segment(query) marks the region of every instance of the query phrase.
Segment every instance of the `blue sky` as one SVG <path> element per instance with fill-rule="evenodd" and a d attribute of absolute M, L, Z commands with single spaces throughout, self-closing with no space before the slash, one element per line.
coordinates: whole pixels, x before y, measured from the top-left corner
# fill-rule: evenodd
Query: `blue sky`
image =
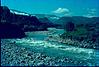
<path fill-rule="evenodd" d="M 99 6 L 98 4 L 99 0 L 1 0 L 1 5 L 3 6 L 7 6 L 11 9 L 20 10 L 18 11 L 26 12 L 32 14 L 53 14 L 61 16 L 99 16 L 99 12 L 98 14 L 99 10 Z"/>

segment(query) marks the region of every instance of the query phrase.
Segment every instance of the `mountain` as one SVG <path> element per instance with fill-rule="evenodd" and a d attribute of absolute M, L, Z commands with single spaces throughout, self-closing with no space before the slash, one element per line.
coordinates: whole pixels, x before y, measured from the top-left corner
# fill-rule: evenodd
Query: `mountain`
<path fill-rule="evenodd" d="M 21 38 L 25 37 L 25 34 L 23 30 L 18 26 L 14 24 L 4 23 L 0 23 L 0 39 L 3 38 Z"/>
<path fill-rule="evenodd" d="M 52 22 L 56 20 L 54 19 L 57 19 L 57 16 L 55 15 L 43 14 L 31 14 L 24 12 L 12 9 L 10 9 L 10 12 L 14 14 L 26 16 L 32 16 L 33 18 L 33 16 L 37 18 L 39 22 L 44 23 L 42 24 L 48 27 L 51 27 L 58 26 Z M 51 22 L 51 20 L 52 18 L 53 20 Z M 36 25 L 37 25 L 37 24 L 36 23 Z M 39 23 L 39 25 L 40 25 L 40 24 Z M 50 19 L 50 18 L 51 18 L 51 19 Z"/>
<path fill-rule="evenodd" d="M 47 14 L 32 14 L 32 15 L 37 17 L 38 19 L 41 18 L 45 18 L 45 17 L 49 19 L 52 23 L 55 23 L 53 22 L 57 20 L 61 17 L 55 15 Z"/>
<path fill-rule="evenodd" d="M 42 18 L 39 18 L 39 21 L 43 23 L 53 23 L 46 17 Z"/>
<path fill-rule="evenodd" d="M 5 6 L 1 7 L 0 5 L 0 8 L 1 19 L 0 26 L 0 38 L 20 38 L 25 37 L 25 34 L 21 27 L 18 26 L 14 24 L 11 24 L 10 21 L 12 18 L 11 19 L 11 14 L 9 8 Z"/>
<path fill-rule="evenodd" d="M 24 12 L 19 11 L 10 9 L 9 8 L 5 6 L 1 6 L 1 23 L 7 23 L 14 24 L 19 26 L 25 31 L 34 31 L 47 30 L 48 27 L 52 27 L 56 25 L 55 24 L 47 22 L 48 23 L 43 23 L 39 21 L 39 20 L 35 15 L 26 13 Z"/>
<path fill-rule="evenodd" d="M 14 14 L 25 15 L 30 16 L 28 15 L 32 15 L 31 14 L 24 12 L 12 9 L 10 9 L 10 12 Z"/>
<path fill-rule="evenodd" d="M 81 16 L 75 16 L 69 17 L 65 16 L 63 17 L 62 17 L 55 21 L 56 24 L 64 25 L 65 23 L 70 22 L 72 21 L 73 23 L 78 24 L 84 24 L 88 23 L 88 24 L 92 23 L 99 22 L 99 17 L 94 17 L 90 18 Z"/>
<path fill-rule="evenodd" d="M 62 26 L 58 24 L 56 24 L 50 20 L 46 17 L 42 18 L 39 18 L 39 20 L 41 23 L 45 23 L 48 27 L 52 27 L 52 26 L 56 28 L 60 28 Z"/>
<path fill-rule="evenodd" d="M 46 14 L 30 14 L 37 17 L 37 18 L 41 18 L 48 17 L 46 18 L 53 17 L 58 17 L 56 15 Z"/>
<path fill-rule="evenodd" d="M 42 30 L 47 30 L 48 27 L 50 27 L 63 28 L 65 23 L 73 21 L 72 22 L 76 24 L 80 24 L 89 23 L 87 24 L 92 23 L 96 23 L 94 22 L 98 23 L 99 21 L 99 17 L 94 17 L 90 18 L 81 16 L 73 16 L 69 17 L 71 16 L 66 16 L 60 17 L 55 15 L 43 14 L 31 14 L 24 12 L 12 9 L 7 8 L 9 7 L 3 6 L 1 8 L 1 22 L 3 23 L 7 22 L 8 23 L 19 25 L 24 31 L 29 31 L 29 30 L 33 31 Z M 57 27 L 58 26 L 60 27 Z"/>

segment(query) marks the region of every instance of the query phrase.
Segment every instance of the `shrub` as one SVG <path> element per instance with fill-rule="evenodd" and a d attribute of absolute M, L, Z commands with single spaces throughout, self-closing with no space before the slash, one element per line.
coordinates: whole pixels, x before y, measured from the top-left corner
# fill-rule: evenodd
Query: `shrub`
<path fill-rule="evenodd" d="M 65 27 L 66 31 L 72 31 L 76 28 L 75 27 L 74 23 L 70 22 L 69 22 L 65 24 Z"/>

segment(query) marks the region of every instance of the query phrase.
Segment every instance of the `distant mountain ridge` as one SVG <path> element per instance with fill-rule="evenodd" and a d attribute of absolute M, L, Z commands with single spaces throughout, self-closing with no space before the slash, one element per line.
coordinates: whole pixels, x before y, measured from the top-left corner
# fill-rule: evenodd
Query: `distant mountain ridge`
<path fill-rule="evenodd" d="M 2 6 L 0 7 L 1 13 L 1 23 L 6 23 L 15 24 L 19 26 L 23 29 L 25 30 L 23 31 L 36 31 L 43 30 L 47 30 L 48 27 L 52 27 L 54 26 L 55 27 L 55 23 L 53 26 L 53 22 L 52 25 L 50 22 L 50 26 L 47 24 L 49 23 L 44 23 L 40 22 L 38 18 L 36 16 L 30 15 L 30 14 L 19 11 L 15 10 L 11 10 L 7 7 L 6 6 Z"/>
<path fill-rule="evenodd" d="M 58 17 L 56 15 L 46 14 L 32 14 L 21 11 L 13 9 L 10 9 L 11 14 L 12 13 L 16 13 L 23 14 L 21 13 L 26 14 L 33 16 L 35 16 L 39 18 L 48 17 Z"/>
<path fill-rule="evenodd" d="M 20 12 L 18 13 L 26 15 L 31 16 L 29 15 L 34 16 L 35 16 L 39 19 L 40 18 L 41 19 L 42 18 L 46 18 L 44 17 L 48 18 L 49 21 L 53 23 L 58 24 L 64 25 L 64 23 L 66 23 L 70 21 L 71 21 L 78 24 L 89 23 L 99 22 L 99 17 L 90 17 L 92 18 L 81 16 L 66 16 L 60 17 L 55 15 L 45 14 L 30 14 L 28 13 L 15 10 L 12 11 Z M 11 8 L 11 10 L 12 10 L 12 9 Z"/>
<path fill-rule="evenodd" d="M 21 13 L 30 14 L 22 11 L 21 11 L 13 9 L 8 9 L 11 11 Z"/>
<path fill-rule="evenodd" d="M 52 24 L 58 24 L 58 25 L 62 25 L 63 26 L 65 23 L 72 21 L 73 23 L 76 23 L 76 24 L 84 24 L 84 23 L 95 23 L 96 21 L 97 23 L 99 22 L 99 17 L 92 17 L 92 18 L 89 18 L 89 17 L 84 17 L 84 16 L 63 16 L 63 17 L 60 17 L 55 15 L 50 15 L 50 14 L 30 14 L 25 12 L 19 11 L 18 10 L 10 9 L 10 11 L 13 14 L 13 16 L 15 15 L 16 16 L 17 15 L 19 17 L 18 15 L 20 15 L 26 17 L 27 15 L 28 17 L 36 17 L 37 20 L 38 20 L 39 23 L 43 23 L 46 22 L 47 23 L 47 26 L 49 23 L 52 23 Z M 16 20 L 12 17 L 13 20 Z M 31 20 L 31 19 L 27 19 L 27 20 Z M 27 23 L 26 21 L 23 22 Z M 22 19 L 21 19 L 22 20 Z M 43 20 L 42 20 L 43 19 Z M 43 21 L 43 22 L 42 22 Z M 47 22 L 46 21 L 47 21 Z"/>
<path fill-rule="evenodd" d="M 63 16 L 65 17 L 62 17 L 55 21 L 55 23 L 63 25 L 68 22 L 72 22 L 76 24 L 84 24 L 89 23 L 87 24 L 91 23 L 95 23 L 98 22 L 99 24 L 99 17 L 94 17 L 90 18 L 81 16 L 75 16 L 69 17 Z"/>

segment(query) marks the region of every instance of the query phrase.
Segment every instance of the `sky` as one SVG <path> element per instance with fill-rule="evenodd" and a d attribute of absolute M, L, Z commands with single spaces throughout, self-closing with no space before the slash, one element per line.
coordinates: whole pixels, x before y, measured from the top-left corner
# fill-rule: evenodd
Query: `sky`
<path fill-rule="evenodd" d="M 7 6 L 11 9 L 13 9 L 28 13 L 33 14 L 53 14 L 59 16 L 89 16 L 87 17 L 95 16 L 99 16 L 99 0 L 1 0 L 1 5 L 3 6 Z"/>

